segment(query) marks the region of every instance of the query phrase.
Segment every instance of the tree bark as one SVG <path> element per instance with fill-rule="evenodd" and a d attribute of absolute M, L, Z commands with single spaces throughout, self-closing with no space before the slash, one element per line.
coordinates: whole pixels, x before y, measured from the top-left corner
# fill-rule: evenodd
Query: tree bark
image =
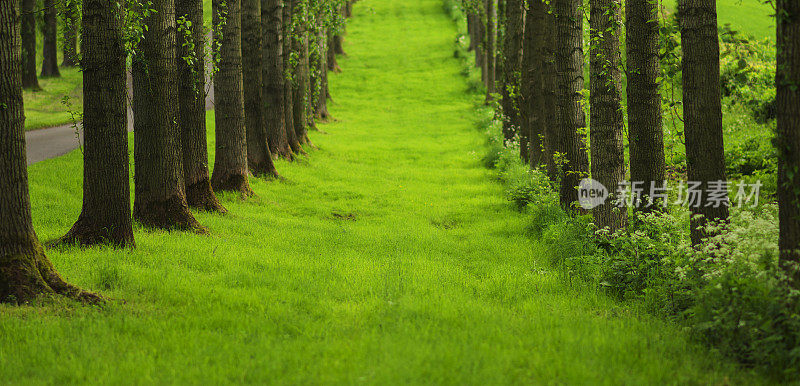
<path fill-rule="evenodd" d="M 616 189 L 625 178 L 625 162 L 623 138 L 624 122 L 621 100 L 621 55 L 620 38 L 622 21 L 621 16 L 621 0 L 591 0 L 590 11 L 590 87 L 590 110 L 591 114 L 590 125 L 591 167 L 592 177 L 608 189 L 610 194 L 608 200 L 593 209 L 595 224 L 600 228 L 607 228 L 612 232 L 626 227 L 627 219 L 627 210 L 618 208 L 614 201 Z"/>
<path fill-rule="evenodd" d="M 0 6 L 0 198 L 0 252 L 0 302 L 25 303 L 43 294 L 60 294 L 86 301 L 100 301 L 99 297 L 81 290 L 67 283 L 61 278 L 47 258 L 33 228 L 28 183 L 24 129 L 24 113 L 22 87 L 20 20 L 19 1 L 1 1 Z"/>
<path fill-rule="evenodd" d="M 78 31 L 78 26 L 80 22 L 80 13 L 77 9 L 77 5 L 75 0 L 64 0 L 63 24 L 63 43 L 62 50 L 63 56 L 62 67 L 74 67 L 78 65 L 77 49 Z"/>
<path fill-rule="evenodd" d="M 522 64 L 524 27 L 523 0 L 507 0 L 506 7 L 504 42 L 503 46 L 504 54 L 503 74 L 502 105 L 505 116 L 503 123 L 503 132 L 506 139 L 511 141 L 518 132 L 520 136 L 520 149 L 522 158 L 527 162 L 529 156 L 528 145 L 528 139 L 529 133 L 524 130 L 520 130 L 521 124 L 519 95 L 521 90 L 521 72 Z"/>
<path fill-rule="evenodd" d="M 108 243 L 120 247 L 135 246 L 131 220 L 127 122 L 127 83 L 126 56 L 122 28 L 123 20 L 118 11 L 119 0 L 105 2 L 83 2 L 82 70 L 83 78 L 84 112 L 83 118 L 84 140 L 83 154 L 84 158 L 83 207 L 78 220 L 60 242 L 70 244 L 91 245 Z"/>
<path fill-rule="evenodd" d="M 776 75 L 777 95 L 777 142 L 779 153 L 778 193 L 779 211 L 779 245 L 781 265 L 791 280 L 791 285 L 795 288 L 800 288 L 800 193 L 797 188 L 800 184 L 800 110 L 800 18 L 800 5 L 797 1 L 787 0 L 777 0 L 777 71 Z"/>
<path fill-rule="evenodd" d="M 44 18 L 43 41 L 43 60 L 41 77 L 60 77 L 60 73 L 57 60 L 57 11 L 55 7 L 55 0 L 44 0 Z"/>
<path fill-rule="evenodd" d="M 561 113 L 558 95 L 558 86 L 559 78 L 556 63 L 557 37 L 556 33 L 548 33 L 543 36 L 542 57 L 541 91 L 542 95 L 540 108 L 542 112 L 539 126 L 544 134 L 543 142 L 544 154 L 549 178 L 553 181 L 557 181 L 559 177 L 555 154 L 561 141 L 560 122 Z M 556 31 L 556 19 L 554 14 L 546 9 L 543 16 L 544 31 Z"/>
<path fill-rule="evenodd" d="M 681 26 L 681 40 L 683 51 L 682 74 L 683 78 L 684 124 L 688 177 L 689 181 L 700 182 L 701 195 L 700 204 L 692 206 L 691 233 L 692 244 L 699 245 L 703 239 L 712 235 L 701 228 L 707 223 L 714 220 L 726 220 L 728 216 L 727 199 L 724 204 L 717 206 L 709 200 L 710 182 L 726 181 L 723 140 L 720 82 L 719 52 L 716 4 L 716 0 L 681 0 L 679 4 L 679 18 Z"/>
<path fill-rule="evenodd" d="M 659 21 L 657 4 L 649 0 L 626 0 L 627 89 L 628 131 L 631 181 L 642 181 L 643 197 L 647 201 L 655 193 L 651 188 L 662 189 L 666 178 L 666 171 L 663 137 L 660 85 L 658 80 L 661 76 L 659 57 Z M 645 213 L 659 208 L 663 208 L 663 204 L 655 203 L 651 207 L 640 202 L 634 208 Z"/>
<path fill-rule="evenodd" d="M 337 73 L 341 73 L 341 69 L 338 63 L 336 56 L 336 50 L 334 46 L 335 35 L 329 32 L 327 43 L 327 64 L 328 70 Z"/>
<path fill-rule="evenodd" d="M 133 59 L 133 107 L 135 127 L 134 136 L 134 170 L 135 193 L 133 217 L 146 227 L 166 229 L 190 230 L 200 232 L 206 231 L 189 211 L 185 191 L 182 160 L 181 132 L 178 126 L 178 97 L 176 59 L 176 32 L 174 0 L 152 0 L 152 7 L 157 11 L 143 20 L 148 27 L 138 48 L 138 53 Z"/>
<path fill-rule="evenodd" d="M 588 157 L 584 147 L 585 138 L 583 132 L 586 126 L 583 104 L 584 76 L 583 45 L 583 11 L 581 7 L 581 0 L 555 0 L 555 10 L 557 29 L 556 70 L 558 74 L 559 132 L 560 139 L 556 151 L 565 155 L 561 173 L 560 199 L 562 207 L 569 211 L 578 200 L 577 186 L 580 180 L 588 175 Z"/>
<path fill-rule="evenodd" d="M 263 80 L 264 63 L 263 58 L 263 43 L 261 15 L 261 0 L 242 0 L 242 44 L 244 100 L 248 166 L 251 173 L 257 176 L 277 177 L 278 173 L 273 163 L 266 131 Z"/>
<path fill-rule="evenodd" d="M 319 120 L 325 122 L 331 118 L 327 106 L 328 95 L 327 58 L 327 31 L 323 28 L 319 28 L 317 34 L 316 45 L 311 56 L 312 70 L 312 89 L 314 116 L 315 120 Z"/>
<path fill-rule="evenodd" d="M 38 90 L 41 88 L 38 82 L 36 53 L 37 49 L 36 18 L 36 0 L 21 0 L 21 28 L 22 50 L 22 88 Z"/>
<path fill-rule="evenodd" d="M 496 91 L 496 75 L 495 68 L 496 64 L 497 22 L 497 14 L 495 0 L 486 0 L 486 12 L 487 16 L 486 31 L 486 55 L 486 73 L 487 101 L 491 100 L 493 95 Z"/>
<path fill-rule="evenodd" d="M 544 102 L 543 78 L 544 52 L 544 35 L 546 8 L 542 0 L 529 0 L 526 12 L 524 28 L 520 86 L 519 113 L 519 129 L 521 133 L 526 133 L 528 145 L 528 159 L 530 167 L 534 169 L 546 163 L 542 140 L 545 135 Z"/>
<path fill-rule="evenodd" d="M 284 23 L 283 40 L 283 53 L 284 75 L 284 101 L 285 127 L 286 135 L 292 152 L 299 154 L 305 154 L 295 132 L 294 115 L 294 97 L 293 93 L 294 73 L 291 57 L 293 51 L 294 29 L 295 22 L 292 8 L 293 0 L 283 0 L 283 19 Z"/>
<path fill-rule="evenodd" d="M 336 34 L 333 38 L 333 50 L 335 54 L 340 55 L 346 56 L 346 54 L 343 48 L 343 40 L 344 40 L 341 34 Z"/>
<path fill-rule="evenodd" d="M 248 179 L 249 172 L 248 165 L 242 72 L 241 29 L 241 0 L 214 0 L 212 4 L 214 25 L 220 25 L 222 19 L 226 18 L 222 30 L 222 36 L 215 36 L 214 39 L 221 39 L 219 70 L 214 80 L 216 104 L 215 113 L 216 128 L 215 132 L 216 144 L 215 162 L 211 180 L 213 188 L 218 191 L 234 191 L 246 196 L 253 194 Z"/>
<path fill-rule="evenodd" d="M 263 70 L 264 122 L 271 154 L 291 161 L 292 155 L 285 129 L 285 107 L 283 98 L 285 78 L 283 68 L 283 38 L 282 34 L 283 26 L 283 12 L 280 0 L 262 0 L 262 7 L 261 11 L 263 34 L 263 55 L 264 63 Z"/>
<path fill-rule="evenodd" d="M 306 26 L 307 21 L 306 10 L 300 4 L 301 0 L 292 0 L 292 7 L 294 18 L 294 29 L 292 39 L 292 50 L 297 56 L 297 63 L 293 70 L 293 85 L 292 89 L 293 101 L 293 119 L 295 135 L 301 144 L 305 144 L 309 143 L 308 130 L 309 117 L 308 116 L 308 108 L 310 99 L 309 90 L 310 79 L 309 78 L 309 44 Z"/>
<path fill-rule="evenodd" d="M 206 95 L 206 63 L 205 53 L 206 35 L 203 27 L 203 0 L 176 0 L 176 15 L 184 18 L 191 23 L 191 31 L 178 38 L 182 40 L 177 46 L 179 58 L 177 62 L 179 110 L 178 121 L 181 132 L 181 142 L 186 199 L 189 207 L 205 211 L 223 213 L 227 212 L 216 196 L 210 184 L 208 160 L 205 93 Z M 188 50 L 192 45 L 183 45 L 185 39 L 189 39 L 193 44 L 194 51 Z M 185 58 L 192 58 L 189 62 Z"/>

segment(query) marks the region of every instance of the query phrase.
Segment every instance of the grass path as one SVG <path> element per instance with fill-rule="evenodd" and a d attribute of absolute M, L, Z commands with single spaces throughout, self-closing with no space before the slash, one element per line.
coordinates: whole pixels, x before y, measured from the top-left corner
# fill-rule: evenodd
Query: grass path
<path fill-rule="evenodd" d="M 480 96 L 469 94 L 457 60 L 452 58 L 455 28 L 441 10 L 440 0 L 360 0 L 346 40 L 348 56 L 340 61 L 345 73 L 331 77 L 336 121 L 311 136 L 318 148 L 307 161 L 278 165 L 288 182 L 252 181 L 258 197 L 244 201 L 224 196 L 229 216 L 197 215 L 214 233 L 211 237 L 137 230 L 137 250 L 48 250 L 55 265 L 70 281 L 127 302 L 112 302 L 101 310 L 56 300 L 37 307 L 0 307 L 0 384 L 12 383 L 265 383 L 438 383 L 461 384 L 532 383 L 716 383 L 747 376 L 723 360 L 689 343 L 677 327 L 621 306 L 598 294 L 569 288 L 543 264 L 536 245 L 524 236 L 527 220 L 512 209 L 479 161 L 484 145 L 483 134 L 474 128 Z M 80 210 L 80 152 L 31 167 L 35 225 L 42 239 L 53 239 L 67 230 Z"/>

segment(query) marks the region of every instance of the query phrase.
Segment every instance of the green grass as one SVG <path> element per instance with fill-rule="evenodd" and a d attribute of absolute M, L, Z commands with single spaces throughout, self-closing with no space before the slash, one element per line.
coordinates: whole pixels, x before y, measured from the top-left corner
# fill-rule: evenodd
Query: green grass
<path fill-rule="evenodd" d="M 768 4 L 764 4 L 763 0 L 717 0 L 718 22 L 721 25 L 729 23 L 733 29 L 751 35 L 757 39 L 769 39 L 774 40 L 776 35 L 775 20 L 773 16 L 775 12 L 774 8 Z"/>
<path fill-rule="evenodd" d="M 485 149 L 484 134 L 474 129 L 482 97 L 468 92 L 459 61 L 452 58 L 455 27 L 443 13 L 440 0 L 362 0 L 356 6 L 345 47 L 350 57 L 340 59 L 343 74 L 332 76 L 332 114 L 339 120 L 311 134 L 318 149 L 302 162 L 277 164 L 287 182 L 251 181 L 257 196 L 247 200 L 223 196 L 230 215 L 197 214 L 200 221 L 211 229 L 212 236 L 136 230 L 138 247 L 133 250 L 94 249 L 47 250 L 57 269 L 72 282 L 115 299 L 99 309 L 58 300 L 31 307 L 0 306 L 0 383 L 366 383 L 370 384 L 423 383 L 472 384 L 523 383 L 614 384 L 759 382 L 756 378 L 694 344 L 674 325 L 617 303 L 596 292 L 565 284 L 548 265 L 541 248 L 526 236 L 527 217 L 514 211 L 479 160 Z M 42 240 L 55 239 L 69 228 L 81 209 L 81 153 L 35 164 L 30 171 L 35 226 Z"/>

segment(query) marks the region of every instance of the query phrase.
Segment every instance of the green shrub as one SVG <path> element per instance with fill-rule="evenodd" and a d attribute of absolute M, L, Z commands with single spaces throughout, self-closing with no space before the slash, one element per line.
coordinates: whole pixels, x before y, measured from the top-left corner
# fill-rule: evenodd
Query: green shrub
<path fill-rule="evenodd" d="M 730 29 L 730 25 L 725 25 L 720 32 L 720 76 L 722 93 L 728 103 L 740 103 L 747 107 L 757 122 L 762 124 L 775 119 L 776 115 L 775 61 L 776 55 L 775 45 L 769 40 L 758 41 L 748 37 L 741 37 L 739 33 Z"/>

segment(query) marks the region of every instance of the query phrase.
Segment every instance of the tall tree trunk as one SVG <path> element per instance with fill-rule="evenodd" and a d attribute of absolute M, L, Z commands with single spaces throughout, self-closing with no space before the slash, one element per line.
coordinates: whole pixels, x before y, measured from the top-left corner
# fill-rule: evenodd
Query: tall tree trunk
<path fill-rule="evenodd" d="M 344 35 L 346 34 L 346 10 L 344 5 L 339 10 L 339 12 L 343 17 L 344 20 L 338 31 L 333 36 L 333 50 L 336 55 L 340 55 L 347 56 L 343 48 Z"/>
<path fill-rule="evenodd" d="M 561 139 L 560 121 L 561 113 L 558 95 L 559 78 L 556 63 L 557 37 L 556 33 L 548 33 L 543 36 L 542 48 L 541 93 L 541 103 L 538 107 L 542 111 L 539 126 L 543 132 L 544 136 L 543 140 L 544 156 L 546 163 L 548 176 L 553 181 L 557 181 L 559 177 L 555 154 L 559 148 Z M 557 24 L 555 16 L 552 11 L 552 3 L 546 7 L 543 16 L 543 31 L 556 31 Z"/>
<path fill-rule="evenodd" d="M 720 82 L 719 51 L 716 6 L 716 0 L 679 0 L 679 18 L 681 26 L 681 39 L 683 50 L 682 72 L 683 86 L 684 118 L 688 180 L 700 183 L 701 194 L 700 205 L 692 205 L 691 234 L 692 243 L 696 245 L 701 243 L 703 238 L 711 235 L 702 228 L 708 221 L 728 219 L 727 193 L 723 204 L 709 200 L 710 192 L 716 189 L 710 184 L 726 180 L 723 139 Z"/>
<path fill-rule="evenodd" d="M 468 51 L 472 51 L 476 49 L 475 30 L 476 28 L 474 14 L 471 10 L 465 9 L 466 14 L 467 28 L 467 34 L 469 38 Z"/>
<path fill-rule="evenodd" d="M 24 303 L 34 299 L 39 295 L 57 293 L 88 301 L 98 301 L 99 297 L 85 292 L 67 283 L 61 278 L 45 255 L 32 224 L 31 208 L 29 195 L 24 128 L 24 112 L 22 88 L 20 18 L 19 1 L 1 1 L 0 6 L 0 152 L 0 197 L 0 247 L 0 302 Z"/>
<path fill-rule="evenodd" d="M 285 80 L 283 62 L 282 9 L 280 0 L 262 0 L 261 12 L 263 33 L 263 57 L 264 63 L 263 70 L 264 122 L 269 146 L 272 154 L 290 160 L 292 155 L 285 129 L 284 92 L 284 84 Z"/>
<path fill-rule="evenodd" d="M 648 200 L 654 193 L 653 188 L 662 189 L 666 178 L 666 171 L 663 137 L 660 85 L 658 80 L 661 76 L 659 57 L 659 28 L 658 5 L 650 0 L 626 0 L 627 91 L 628 131 L 631 181 L 642 181 L 643 199 Z M 646 212 L 655 210 L 664 204 L 655 203 L 651 206 L 643 205 L 639 202 L 634 209 Z"/>
<path fill-rule="evenodd" d="M 44 0 L 44 18 L 43 41 L 43 60 L 41 77 L 60 77 L 57 59 L 57 11 L 55 7 L 55 0 Z"/>
<path fill-rule="evenodd" d="M 503 123 L 503 129 L 504 137 L 508 140 L 513 139 L 516 134 L 520 133 L 520 147 L 522 158 L 527 161 L 529 156 L 528 151 L 528 132 L 521 130 L 520 102 L 518 97 L 520 93 L 522 60 L 523 52 L 522 47 L 524 32 L 523 0 L 506 0 L 506 11 L 504 41 L 503 47 L 504 51 L 503 72 L 502 107 L 506 117 Z"/>
<path fill-rule="evenodd" d="M 242 0 L 242 44 L 244 101 L 248 165 L 249 169 L 255 176 L 277 177 L 277 172 L 273 163 L 267 136 L 264 113 L 263 74 L 264 67 L 263 56 L 263 42 L 261 16 L 261 0 Z"/>
<path fill-rule="evenodd" d="M 64 0 L 63 23 L 63 43 L 62 50 L 63 56 L 62 67 L 74 67 L 78 65 L 77 48 L 78 32 L 78 28 L 80 21 L 80 13 L 77 8 L 79 6 L 75 0 Z"/>
<path fill-rule="evenodd" d="M 294 27 L 292 43 L 293 52 L 297 55 L 297 63 L 293 70 L 293 87 L 292 91 L 293 99 L 293 120 L 295 133 L 299 142 L 303 144 L 309 143 L 308 133 L 308 128 L 309 80 L 309 63 L 308 36 L 306 25 L 307 19 L 306 15 L 307 11 L 301 4 L 301 0 L 292 0 L 292 6 L 294 18 Z"/>
<path fill-rule="evenodd" d="M 496 76 L 495 67 L 496 63 L 497 15 L 495 0 L 486 0 L 486 12 L 487 16 L 486 31 L 486 69 L 487 101 L 492 99 L 491 94 L 496 93 Z"/>
<path fill-rule="evenodd" d="M 176 32 L 174 0 L 152 0 L 152 7 L 157 11 L 144 19 L 147 29 L 139 45 L 137 54 L 133 59 L 133 107 L 135 128 L 134 133 L 134 167 L 135 193 L 133 217 L 145 226 L 154 228 L 205 231 L 189 211 L 186 198 L 182 162 L 181 131 L 178 125 L 178 103 L 176 43 Z"/>
<path fill-rule="evenodd" d="M 778 193 L 780 229 L 779 245 L 781 265 L 791 279 L 794 288 L 800 288 L 800 194 L 796 191 L 800 183 L 800 109 L 800 37 L 800 4 L 792 0 L 777 0 L 777 71 L 776 75 L 777 95 L 777 141 L 779 153 Z"/>
<path fill-rule="evenodd" d="M 584 76 L 583 43 L 583 11 L 581 5 L 581 0 L 555 0 L 555 10 L 557 29 L 556 70 L 558 74 L 559 134 L 560 139 L 556 151 L 565 155 L 565 162 L 562 166 L 560 194 L 561 206 L 569 210 L 578 199 L 577 187 L 580 180 L 588 175 L 588 158 L 585 148 L 583 132 L 586 126 L 583 104 Z"/>
<path fill-rule="evenodd" d="M 485 87 L 488 87 L 487 78 L 488 80 L 487 57 L 486 52 L 487 42 L 485 8 L 485 0 L 480 0 L 481 7 L 476 14 L 476 20 L 478 21 L 477 36 L 477 44 L 479 49 L 476 52 L 476 67 L 480 68 L 481 74 L 481 80 Z"/>
<path fill-rule="evenodd" d="M 543 106 L 544 102 L 543 78 L 544 50 L 544 34 L 546 10 L 545 5 L 542 0 L 529 0 L 526 12 L 522 56 L 522 63 L 520 67 L 520 97 L 518 101 L 519 109 L 519 129 L 521 133 L 527 133 L 528 143 L 528 157 L 530 168 L 536 168 L 545 163 L 542 140 L 545 134 L 545 123 Z"/>
<path fill-rule="evenodd" d="M 21 0 L 21 28 L 22 50 L 22 88 L 38 90 L 41 89 L 38 81 L 36 68 L 37 66 L 36 54 L 37 50 L 36 17 L 36 0 Z"/>
<path fill-rule="evenodd" d="M 314 80 L 312 84 L 313 106 L 315 119 L 325 122 L 329 120 L 330 116 L 327 106 L 328 94 L 328 78 L 327 74 L 328 70 L 327 57 L 327 34 L 325 28 L 320 28 L 317 35 L 316 46 L 314 50 L 313 61 L 313 68 Z"/>
<path fill-rule="evenodd" d="M 334 44 L 335 35 L 329 31 L 328 35 L 327 46 L 327 66 L 328 70 L 336 73 L 340 73 L 341 69 L 338 63 L 336 56 L 336 52 Z"/>
<path fill-rule="evenodd" d="M 241 29 L 241 0 L 214 0 L 212 4 L 214 25 L 220 25 L 224 17 L 221 37 L 215 35 L 214 39 L 221 39 L 219 69 L 214 80 L 216 107 L 215 112 L 216 133 L 215 160 L 211 181 L 213 188 L 218 191 L 232 191 L 247 195 L 253 194 L 248 179 L 249 172 L 248 165 L 242 72 Z"/>
<path fill-rule="evenodd" d="M 349 18 L 353 16 L 352 15 L 353 0 L 345 0 L 345 17 Z"/>
<path fill-rule="evenodd" d="M 285 129 L 287 137 L 291 150 L 295 153 L 305 154 L 295 132 L 294 115 L 294 104 L 293 85 L 295 77 L 291 57 L 293 51 L 294 18 L 292 10 L 292 5 L 294 0 L 283 0 L 283 19 L 284 23 L 283 38 L 283 50 L 284 78 L 284 99 Z"/>
<path fill-rule="evenodd" d="M 221 204 L 212 189 L 209 176 L 207 141 L 205 87 L 206 72 L 205 51 L 206 35 L 203 26 L 203 0 L 176 0 L 176 16 L 184 18 L 192 24 L 191 31 L 187 36 L 179 36 L 180 41 L 178 45 L 178 87 L 179 109 L 178 123 L 180 127 L 186 199 L 189 206 L 204 211 L 226 213 L 226 209 Z M 185 45 L 185 39 L 189 39 L 193 44 Z M 188 62 L 184 58 L 192 58 Z M 193 51 L 188 50 L 193 47 Z"/>
<path fill-rule="evenodd" d="M 590 80 L 590 107 L 591 117 L 590 122 L 591 170 L 593 179 L 608 188 L 610 195 L 607 201 L 593 209 L 595 224 L 600 228 L 609 228 L 611 232 L 625 228 L 627 220 L 627 209 L 620 210 L 614 203 L 616 188 L 625 178 L 625 162 L 623 138 L 624 122 L 621 100 L 621 49 L 620 45 L 621 23 L 621 0 L 591 0 L 590 11 Z"/>
<path fill-rule="evenodd" d="M 135 246 L 131 220 L 127 120 L 127 83 L 126 56 L 122 28 L 123 19 L 119 14 L 120 0 L 95 3 L 83 2 L 82 70 L 83 78 L 84 112 L 83 118 L 84 140 L 83 154 L 84 158 L 83 206 L 81 214 L 72 228 L 60 241 L 66 243 L 88 245 L 108 243 L 118 246 Z"/>

